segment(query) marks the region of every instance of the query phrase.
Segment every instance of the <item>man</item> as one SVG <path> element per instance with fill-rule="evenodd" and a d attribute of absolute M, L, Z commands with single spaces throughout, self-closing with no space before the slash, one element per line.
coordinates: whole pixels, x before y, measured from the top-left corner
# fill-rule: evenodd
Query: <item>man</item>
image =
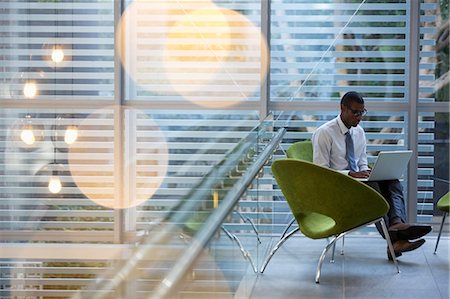
<path fill-rule="evenodd" d="M 340 105 L 340 115 L 319 127 L 314 133 L 312 138 L 313 148 L 313 159 L 315 164 L 334 169 L 347 174 L 355 178 L 365 178 L 369 176 L 370 172 L 367 161 L 365 132 L 359 124 L 363 116 L 367 113 L 362 96 L 358 92 L 350 91 L 342 97 Z M 401 256 L 403 252 L 414 250 L 424 244 L 425 239 L 419 239 L 431 231 L 431 226 L 427 225 L 410 224 L 406 223 L 406 212 L 403 194 L 403 189 L 401 183 L 397 180 L 386 180 L 388 181 L 366 182 L 386 199 L 390 206 L 388 214 L 384 217 L 389 230 L 389 234 L 393 243 L 394 251 L 396 256 Z M 377 225 L 378 232 L 384 237 L 381 226 Z M 388 249 L 388 259 L 392 258 Z"/>

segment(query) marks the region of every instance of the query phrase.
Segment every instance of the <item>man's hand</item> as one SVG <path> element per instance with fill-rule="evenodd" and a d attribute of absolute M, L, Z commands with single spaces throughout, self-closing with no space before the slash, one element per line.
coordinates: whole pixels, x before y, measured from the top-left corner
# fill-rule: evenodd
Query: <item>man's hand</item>
<path fill-rule="evenodd" d="M 370 173 L 370 170 L 367 170 L 363 171 L 355 172 L 351 171 L 349 172 L 349 176 L 356 178 L 365 178 L 369 177 Z"/>

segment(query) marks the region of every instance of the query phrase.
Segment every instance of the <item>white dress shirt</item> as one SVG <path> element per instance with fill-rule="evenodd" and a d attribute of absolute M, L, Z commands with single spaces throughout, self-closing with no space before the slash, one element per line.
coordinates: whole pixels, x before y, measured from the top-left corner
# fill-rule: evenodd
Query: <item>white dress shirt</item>
<path fill-rule="evenodd" d="M 366 142 L 365 133 L 362 127 L 358 126 L 347 129 L 339 116 L 320 126 L 314 133 L 312 137 L 313 149 L 313 163 L 326 167 L 343 172 L 349 173 L 348 162 L 345 157 L 346 151 L 345 135 L 348 130 L 353 140 L 354 146 L 355 160 L 358 167 L 358 171 L 368 170 L 366 148 Z"/>

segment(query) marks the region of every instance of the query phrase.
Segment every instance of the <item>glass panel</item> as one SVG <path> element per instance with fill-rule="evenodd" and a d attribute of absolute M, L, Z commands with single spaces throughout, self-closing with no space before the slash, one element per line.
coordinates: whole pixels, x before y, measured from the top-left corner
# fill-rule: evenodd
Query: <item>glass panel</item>
<path fill-rule="evenodd" d="M 101 113 L 93 110 L 53 109 L 3 109 L 0 114 L 1 136 L 0 162 L 2 166 L 1 179 L 1 200 L 2 204 L 1 219 L 2 240 L 29 241 L 57 241 L 61 242 L 91 240 L 89 233 L 96 236 L 95 242 L 112 242 L 112 236 L 114 217 L 113 210 L 97 205 L 89 199 L 89 192 L 103 195 L 106 199 L 114 195 L 114 149 L 113 145 L 114 135 L 114 123 L 111 111 L 105 110 Z"/>
<path fill-rule="evenodd" d="M 101 273 L 83 289 L 82 293 L 99 298 L 108 298 L 124 292 L 129 298 L 144 297 L 157 294 L 158 298 L 168 295 L 164 292 L 176 293 L 180 296 L 189 296 L 193 298 L 206 298 L 220 294 L 231 297 L 238 292 L 242 292 L 248 296 L 251 288 L 240 283 L 250 267 L 256 270 L 256 265 L 253 258 L 259 247 L 258 237 L 256 227 L 240 211 L 242 207 L 236 206 L 234 212 L 228 215 L 220 214 L 238 199 L 229 196 L 241 187 L 238 181 L 258 158 L 265 143 L 260 144 L 261 140 L 269 140 L 273 133 L 258 129 L 251 132 L 245 137 L 214 167 L 185 195 L 181 195 L 177 203 L 163 219 L 150 223 L 131 247 L 124 247 L 119 252 L 123 259 L 115 261 L 115 265 L 110 269 Z M 225 224 L 217 231 L 212 227 L 218 218 L 226 216 Z M 173 276 L 181 266 L 183 270 L 180 275 Z M 195 256 L 195 262 L 189 259 Z M 209 234 L 212 238 L 204 238 Z M 171 289 L 172 284 L 177 288 Z M 223 224 L 219 220 L 218 225 Z"/>
<path fill-rule="evenodd" d="M 151 200 L 145 202 L 136 209 L 136 230 L 147 229 L 148 223 L 157 222 L 165 217 L 179 202 L 180 198 L 187 196 L 202 179 L 206 175 L 235 148 L 236 144 L 248 135 L 250 131 L 259 123 L 257 111 L 216 111 L 212 112 L 198 111 L 190 111 L 176 112 L 168 110 L 162 111 L 146 111 L 146 115 L 161 127 L 166 140 L 169 157 L 169 162 L 164 179 L 158 189 L 153 195 Z M 148 119 L 137 119 L 136 130 L 136 152 L 140 164 L 145 163 L 146 156 L 150 156 L 148 152 L 149 145 L 154 143 L 148 135 Z M 145 181 L 148 174 L 143 172 L 137 180 Z M 148 189 L 137 187 L 137 193 L 144 193 Z"/>
<path fill-rule="evenodd" d="M 264 57 L 264 46 L 261 51 L 260 14 L 260 4 L 256 1 L 204 1 L 135 1 L 128 5 L 119 24 L 118 41 L 120 45 L 119 52 L 121 60 L 127 74 L 127 99 L 134 100 L 171 101 L 175 100 L 184 101 L 205 107 L 216 108 L 228 107 L 243 101 L 258 101 L 262 57 Z"/>
<path fill-rule="evenodd" d="M 343 93 L 349 90 L 353 90 L 363 93 L 367 101 L 405 101 L 408 69 L 407 60 L 408 26 L 408 3 L 395 3 L 391 1 L 379 1 L 368 3 L 360 1 L 324 1 L 320 3 L 313 1 L 288 1 L 274 0 L 272 4 L 271 29 L 271 97 L 272 101 L 338 100 Z"/>
<path fill-rule="evenodd" d="M 447 19 L 438 17 L 441 8 L 447 12 L 449 7 L 445 7 L 445 2 L 439 2 L 435 3 L 421 3 L 421 12 L 423 16 L 420 29 L 421 39 L 419 81 L 419 102 L 440 102 L 444 101 L 448 102 L 448 98 L 449 91 L 444 79 L 449 70 L 448 44 L 445 40 L 445 31 L 443 23 Z"/>
<path fill-rule="evenodd" d="M 18 296 L 24 293 L 33 294 L 33 290 L 46 290 L 41 295 L 57 294 L 62 297 L 69 297 L 82 288 L 90 295 L 91 287 L 115 291 L 122 288 L 131 295 L 126 298 L 136 298 L 136 291 L 145 292 L 154 288 L 156 283 L 148 284 L 148 280 L 162 279 L 163 272 L 170 269 L 167 263 L 175 262 L 228 192 L 251 164 L 258 152 L 258 133 L 249 134 L 259 122 L 257 111 L 187 111 L 151 110 L 143 111 L 127 108 L 110 107 L 101 109 L 3 109 L 0 113 L 0 176 L 1 188 L 0 223 L 2 250 L 2 274 L 8 283 L 0 289 L 0 294 Z M 242 255 L 231 234 L 243 234 L 243 244 L 256 248 L 257 240 L 255 236 L 245 239 L 249 232 L 255 234 L 252 223 L 237 209 L 227 220 L 230 224 L 227 231 L 221 230 L 222 238 L 217 240 L 219 257 L 223 258 L 222 245 L 240 258 L 226 266 L 236 267 L 226 270 L 226 278 L 235 283 L 250 265 Z M 153 245 L 171 243 L 165 251 L 169 254 L 158 260 L 153 256 L 139 264 L 140 268 L 131 274 L 139 279 L 110 287 L 103 279 L 112 278 L 116 273 L 109 270 L 122 264 L 123 260 L 135 255 L 135 244 L 143 244 L 137 250 L 145 250 L 146 241 Z M 166 233 L 166 228 L 173 228 L 174 232 L 160 240 L 159 232 Z M 197 272 L 214 273 L 213 268 L 200 268 Z M 62 276 L 67 279 L 62 286 L 56 281 Z M 33 263 L 19 262 L 24 258 L 33 258 Z M 238 291 L 235 284 L 229 292 Z M 229 282 L 217 280 L 218 285 Z"/>
<path fill-rule="evenodd" d="M 113 1 L 104 1 L 100 0 L 86 1 L 81 0 L 71 1 L 13 1 L 8 0 L 0 2 L 0 9 L 2 21 L 2 38 L 0 42 L 0 63 L 2 70 L 0 77 L 0 99 L 61 99 L 65 98 L 80 99 L 84 97 L 100 99 L 112 98 L 114 89 L 113 83 L 114 73 L 114 22 Z"/>
<path fill-rule="evenodd" d="M 258 253 L 260 249 L 259 232 L 256 219 L 248 206 L 256 207 L 258 202 L 258 195 L 259 189 L 255 190 L 257 182 L 256 181 L 249 187 L 233 210 L 226 218 L 223 224 L 202 252 L 200 258 L 196 261 L 183 284 L 177 288 L 179 297 L 190 295 L 196 298 L 208 298 L 220 295 L 226 297 L 234 296 L 238 293 L 242 296 L 250 296 L 251 287 L 245 279 L 246 275 L 254 276 L 258 266 Z M 244 144 L 251 145 L 250 151 L 246 151 L 244 157 L 240 156 L 240 162 L 232 168 L 231 173 L 227 173 L 224 180 L 220 182 L 216 190 L 212 190 L 210 206 L 214 207 L 216 200 L 216 208 L 220 209 L 222 204 L 226 204 L 228 193 L 239 187 L 238 180 L 258 157 L 264 145 L 261 141 L 268 140 L 272 134 L 268 132 L 261 131 L 249 136 Z M 213 209 L 210 218 L 204 218 L 206 223 L 210 223 L 217 213 Z M 199 235 L 205 230 L 203 226 L 198 233 L 190 241 L 195 243 Z M 203 214 L 209 210 L 204 202 L 202 206 Z M 226 167 L 227 162 L 217 170 Z M 197 222 L 200 218 L 201 214 L 197 214 Z M 192 234 L 192 227 L 187 233 Z"/>
<path fill-rule="evenodd" d="M 433 216 L 438 214 L 435 208 L 436 203 L 440 197 L 449 191 L 449 124 L 449 113 L 442 113 L 438 112 L 434 113 L 426 113 L 424 112 L 419 114 L 419 134 L 418 143 L 419 151 L 418 186 L 417 205 L 418 215 L 418 219 L 423 222 L 433 223 L 438 222 Z"/>
<path fill-rule="evenodd" d="M 148 297 L 175 262 L 195 240 L 203 226 L 223 204 L 224 198 L 273 136 L 271 128 L 248 135 L 258 122 L 259 111 L 233 110 L 236 103 L 259 101 L 260 78 L 265 75 L 265 45 L 260 46 L 261 1 L 245 0 L 193 1 L 127 1 L 124 16 L 119 24 L 114 24 L 114 1 L 93 0 L 59 1 L 0 1 L 1 28 L 0 55 L 0 100 L 37 99 L 41 100 L 68 99 L 54 107 L 26 108 L 24 100 L 0 109 L 0 220 L 1 250 L 0 297 L 71 297 L 82 289 L 85 297 L 104 296 L 130 298 Z M 272 156 L 280 159 L 291 142 L 310 138 L 314 129 L 337 114 L 334 105 L 342 93 L 350 89 L 361 91 L 369 102 L 386 102 L 379 112 L 370 112 L 363 124 L 368 134 L 370 162 L 380 150 L 405 149 L 407 144 L 408 66 L 409 17 L 408 1 L 346 1 L 272 0 L 271 23 L 271 94 L 273 102 L 298 101 L 298 107 L 274 114 L 276 126 L 289 128 L 281 149 Z M 245 279 L 252 262 L 259 266 L 273 234 L 281 232 L 292 216 L 273 180 L 270 165 L 266 165 L 208 245 L 202 248 L 202 256 L 188 274 L 189 283 L 180 285 L 180 296 L 199 298 L 249 296 L 252 287 Z M 448 188 L 448 112 L 423 112 L 419 104 L 418 219 L 422 222 L 436 221 L 433 209 L 436 201 Z M 448 85 L 440 89 L 440 80 L 448 71 L 448 45 L 442 47 L 434 35 L 439 23 L 439 6 L 431 3 L 421 3 L 420 102 L 448 102 Z M 127 107 L 73 108 L 76 100 L 113 100 L 114 89 L 126 91 Z M 116 49 L 125 70 L 125 87 L 114 81 Z M 329 101 L 315 112 L 307 106 L 316 100 Z M 173 102 L 182 103 L 183 110 Z M 134 104 L 144 110 L 133 109 Z"/>

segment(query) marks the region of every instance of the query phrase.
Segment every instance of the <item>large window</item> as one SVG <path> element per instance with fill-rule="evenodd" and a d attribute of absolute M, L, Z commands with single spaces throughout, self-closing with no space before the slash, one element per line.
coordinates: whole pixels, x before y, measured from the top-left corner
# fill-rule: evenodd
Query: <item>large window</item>
<path fill-rule="evenodd" d="M 126 73 L 126 100 L 170 102 L 181 101 L 207 108 L 229 107 L 240 103 L 259 100 L 262 60 L 267 53 L 266 47 L 260 45 L 264 43 L 260 28 L 260 2 L 248 1 L 132 1 L 125 9 L 123 16 L 118 24 L 117 39 L 118 52 Z"/>
<path fill-rule="evenodd" d="M 287 132 L 281 146 L 284 150 L 293 142 L 309 138 L 317 127 L 338 114 L 340 96 L 349 89 L 361 92 L 367 101 L 368 114 L 363 124 L 368 136 L 370 163 L 381 150 L 413 149 L 415 154 L 404 182 L 411 221 L 433 222 L 435 200 L 448 190 L 449 101 L 448 90 L 448 8 L 439 1 L 387 0 L 216 0 L 145 0 L 140 1 L 68 0 L 2 0 L 0 9 L 0 242 L 13 244 L 34 243 L 82 243 L 93 250 L 92 257 L 104 261 L 94 264 L 84 261 L 70 265 L 39 261 L 31 263 L 4 263 L 16 276 L 13 284 L 21 290 L 46 287 L 59 289 L 61 297 L 73 295 L 70 291 L 95 280 L 98 274 L 111 265 L 95 246 L 132 242 L 167 215 L 216 164 L 220 163 L 255 126 L 269 115 L 275 128 L 286 127 Z M 265 166 L 245 196 L 245 200 L 224 228 L 254 237 L 248 219 L 252 219 L 260 231 L 269 235 L 279 232 L 292 215 L 271 177 L 269 166 Z M 28 284 L 20 283 L 21 275 L 49 280 L 42 284 L 33 280 Z M 74 279 L 64 291 L 58 288 L 66 274 Z M 283 157 L 280 149 L 273 158 Z M 208 197 L 218 200 L 215 192 Z"/>
<path fill-rule="evenodd" d="M 365 96 L 369 110 L 364 126 L 368 133 L 370 155 L 375 156 L 381 150 L 412 148 L 418 153 L 408 177 L 415 183 L 408 190 L 410 200 L 419 199 L 421 220 L 429 222 L 433 209 L 433 177 L 448 171 L 448 157 L 443 147 L 448 146 L 448 135 L 442 133 L 448 124 L 448 107 L 439 104 L 448 100 L 448 85 L 440 81 L 434 86 L 435 77 L 448 74 L 448 45 L 442 43 L 442 25 L 447 15 L 440 12 L 439 3 L 417 3 L 413 1 L 270 1 L 210 1 L 46 1 L 5 1 L 1 2 L 2 22 L 0 96 L 2 111 L 2 162 L 3 202 L 15 212 L 8 215 L 4 228 L 21 226 L 14 219 L 34 219 L 25 227 L 40 229 L 39 219 L 53 220 L 72 219 L 69 227 L 84 229 L 93 223 L 74 223 L 88 215 L 103 221 L 95 229 L 111 231 L 113 218 L 103 209 L 117 206 L 86 201 L 86 197 L 106 201 L 117 197 L 117 183 L 124 170 L 116 164 L 135 165 L 123 168 L 134 173 L 124 190 L 141 185 L 132 193 L 141 198 L 156 196 L 167 186 L 176 186 L 167 178 L 160 182 L 139 182 L 149 172 L 160 178 L 162 168 L 170 173 L 177 164 L 189 165 L 194 173 L 193 157 L 197 157 L 197 165 L 213 165 L 260 119 L 266 116 L 266 109 L 273 112 L 279 126 L 290 127 L 284 147 L 295 140 L 309 138 L 316 127 L 337 114 L 339 97 L 347 90 L 357 90 Z M 61 196 L 48 193 L 46 185 L 55 172 L 63 175 Z M 79 212 L 78 220 L 62 214 L 64 209 L 77 206 L 91 207 L 102 211 Z M 71 130 L 80 136 L 73 145 L 64 141 L 64 135 Z M 27 210 L 35 208 L 36 213 L 28 215 Z M 154 147 L 165 142 L 161 149 Z M 445 162 L 437 166 L 434 161 Z"/>
<path fill-rule="evenodd" d="M 434 126 L 448 126 L 448 114 L 434 113 L 448 111 L 448 106 L 437 102 L 448 101 L 448 57 L 448 45 L 434 39 L 445 34 L 443 29 L 438 29 L 443 20 L 438 3 L 421 3 L 414 1 L 299 1 L 281 1 L 271 1 L 272 12 L 270 21 L 271 29 L 270 107 L 278 116 L 279 126 L 288 126 L 290 131 L 285 147 L 296 140 L 310 138 L 311 134 L 320 124 L 338 114 L 340 97 L 347 91 L 354 90 L 363 94 L 369 111 L 362 124 L 367 131 L 369 155 L 376 155 L 380 150 L 413 149 L 417 155 L 410 164 L 410 168 L 405 183 L 411 221 L 416 221 L 416 202 L 419 201 L 420 209 L 418 221 L 430 222 L 433 214 L 433 184 L 431 179 L 435 174 L 433 160 L 438 160 L 448 167 L 448 155 L 442 150 L 436 152 L 437 146 L 423 146 L 425 137 L 429 143 L 435 142 L 435 134 L 424 132 L 433 132 Z M 448 144 L 448 135 L 438 142 Z M 442 78 L 435 82 L 435 75 Z"/>
<path fill-rule="evenodd" d="M 82 99 L 111 99 L 114 95 L 114 1 L 1 1 L 0 6 L 0 13 L 2 17 L 2 28 L 0 46 L 1 51 L 0 56 L 2 75 L 0 79 L 0 94 L 2 100 L 9 99 L 13 100 L 30 99 L 55 100 L 68 99 L 75 101 Z"/>

